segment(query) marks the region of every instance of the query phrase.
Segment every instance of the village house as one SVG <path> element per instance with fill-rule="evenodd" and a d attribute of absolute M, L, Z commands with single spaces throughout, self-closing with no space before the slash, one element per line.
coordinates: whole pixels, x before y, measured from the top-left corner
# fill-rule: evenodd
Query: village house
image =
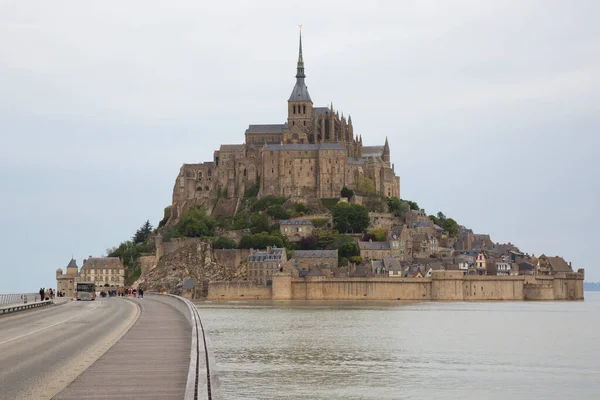
<path fill-rule="evenodd" d="M 99 289 L 103 287 L 112 289 L 125 287 L 125 267 L 122 261 L 119 257 L 95 257 L 89 256 L 89 259 L 84 259 L 80 274 L 81 281 L 85 281 L 94 282 Z"/>
<path fill-rule="evenodd" d="M 380 260 L 384 258 L 392 256 L 392 251 L 390 243 L 384 241 L 380 242 L 370 240 L 368 241 L 359 241 L 358 243 L 360 251 L 360 255 L 364 261 L 376 260 Z"/>
<path fill-rule="evenodd" d="M 387 240 L 390 246 L 391 250 L 391 256 L 403 260 L 409 259 L 412 255 L 411 246 L 412 248 L 411 230 L 405 225 L 401 226 L 395 226 L 390 229 L 387 236 Z"/>
<path fill-rule="evenodd" d="M 543 254 L 537 259 L 536 273 L 539 275 L 553 275 L 560 272 L 573 272 L 570 263 L 567 263 L 563 258 L 558 256 L 552 257 L 547 256 Z"/>
<path fill-rule="evenodd" d="M 284 248 L 268 247 L 266 250 L 256 251 L 248 257 L 248 280 L 261 284 L 266 285 L 270 283 L 274 272 L 278 272 L 282 265 L 286 263 L 287 259 L 286 249 Z"/>
<path fill-rule="evenodd" d="M 487 271 L 487 261 L 488 257 L 485 251 L 481 250 L 483 251 L 479 251 L 475 259 L 475 266 L 477 273 L 477 275 L 486 275 Z"/>
<path fill-rule="evenodd" d="M 63 274 L 63 270 L 61 268 L 57 269 L 56 273 L 57 285 L 57 291 L 64 293 L 65 297 L 76 297 L 75 286 L 79 279 L 79 273 L 77 263 L 75 259 L 71 259 L 66 268 L 66 273 Z"/>
<path fill-rule="evenodd" d="M 300 241 L 304 237 L 312 235 L 313 229 L 313 225 L 311 221 L 306 219 L 297 219 L 293 220 L 280 220 L 280 232 L 285 236 L 292 242 Z"/>
<path fill-rule="evenodd" d="M 304 271 L 309 271 L 313 268 L 338 268 L 338 249 L 335 250 L 295 250 L 293 256 L 290 260 L 290 263 L 299 271 L 306 270 Z"/>

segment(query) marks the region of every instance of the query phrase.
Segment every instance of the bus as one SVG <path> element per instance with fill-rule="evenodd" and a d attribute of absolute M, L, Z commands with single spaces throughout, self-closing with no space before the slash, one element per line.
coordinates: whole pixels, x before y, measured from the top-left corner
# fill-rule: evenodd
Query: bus
<path fill-rule="evenodd" d="M 78 301 L 82 300 L 87 301 L 87 300 L 91 301 L 95 300 L 96 296 L 96 287 L 94 282 L 77 282 L 76 287 L 76 298 Z"/>

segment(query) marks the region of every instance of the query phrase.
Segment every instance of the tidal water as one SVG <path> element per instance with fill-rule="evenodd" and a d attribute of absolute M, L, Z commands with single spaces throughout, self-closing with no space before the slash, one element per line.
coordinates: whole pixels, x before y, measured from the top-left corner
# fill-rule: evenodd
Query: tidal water
<path fill-rule="evenodd" d="M 466 303 L 342 302 L 203 302 L 198 304 L 204 326 L 208 333 L 216 360 L 224 400 L 248 399 L 600 399 L 600 293 L 586 292 L 584 302 L 470 302 Z"/>

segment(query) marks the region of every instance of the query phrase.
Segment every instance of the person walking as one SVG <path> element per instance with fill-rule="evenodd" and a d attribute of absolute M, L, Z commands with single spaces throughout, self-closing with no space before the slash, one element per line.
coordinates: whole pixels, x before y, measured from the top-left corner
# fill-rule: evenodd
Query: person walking
<path fill-rule="evenodd" d="M 44 292 L 45 294 L 44 288 L 40 288 L 39 292 L 40 296 L 40 301 L 44 301 Z"/>
<path fill-rule="evenodd" d="M 138 289 L 139 297 L 139 298 L 143 298 L 143 294 L 144 292 L 142 288 L 141 287 Z"/>

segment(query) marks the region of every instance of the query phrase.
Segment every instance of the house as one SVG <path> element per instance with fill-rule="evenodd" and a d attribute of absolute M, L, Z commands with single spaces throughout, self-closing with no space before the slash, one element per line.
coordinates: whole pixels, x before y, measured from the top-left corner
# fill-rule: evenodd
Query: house
<path fill-rule="evenodd" d="M 400 226 L 393 226 L 389 231 L 387 236 L 387 240 L 390 246 L 391 250 L 391 256 L 404 260 L 409 258 L 412 256 L 411 245 L 412 247 L 411 230 L 405 225 Z"/>
<path fill-rule="evenodd" d="M 358 244 L 360 251 L 360 255 L 364 261 L 376 260 L 380 260 L 384 258 L 392 256 L 392 252 L 391 248 L 390 243 L 386 242 L 379 242 L 370 240 L 368 241 L 359 241 Z"/>
<path fill-rule="evenodd" d="M 481 250 L 482 251 L 479 251 L 475 259 L 475 268 L 478 276 L 479 275 L 486 275 L 487 271 L 487 261 L 488 257 L 485 251 Z"/>
<path fill-rule="evenodd" d="M 338 249 L 334 250 L 295 250 L 293 256 L 290 260 L 293 266 L 300 271 L 304 270 L 308 271 L 314 267 L 323 268 L 329 268 L 333 269 L 338 267 Z"/>
<path fill-rule="evenodd" d="M 280 232 L 290 240 L 290 241 L 295 242 L 299 241 L 304 237 L 312 235 L 313 229 L 313 225 L 311 221 L 306 219 L 296 219 L 294 220 L 281 220 L 279 224 L 280 224 Z"/>
<path fill-rule="evenodd" d="M 266 250 L 260 251 L 256 251 L 248 257 L 248 280 L 261 284 L 266 285 L 271 282 L 273 273 L 279 271 L 283 265 L 287 262 L 287 254 L 285 248 L 268 247 Z"/>
<path fill-rule="evenodd" d="M 536 271 L 536 265 L 523 259 L 518 259 L 516 263 L 519 276 L 520 275 L 535 275 Z"/>
<path fill-rule="evenodd" d="M 102 287 L 114 289 L 124 287 L 125 281 L 125 267 L 122 261 L 119 257 L 95 257 L 89 256 L 88 259 L 84 259 L 80 274 L 81 281 L 90 281 L 95 283 L 98 288 Z"/>
<path fill-rule="evenodd" d="M 425 266 L 424 270 L 425 272 L 424 277 L 431 277 L 433 271 L 441 270 L 445 270 L 446 269 L 443 263 L 439 261 L 435 262 L 432 262 Z"/>
<path fill-rule="evenodd" d="M 495 270 L 495 275 L 500 276 L 505 276 L 516 275 L 513 271 L 513 267 L 512 263 L 504 261 L 496 261 L 494 266 Z"/>
<path fill-rule="evenodd" d="M 566 262 L 563 258 L 558 256 L 552 257 L 547 256 L 543 254 L 538 258 L 537 264 L 537 268 L 536 270 L 538 275 L 553 275 L 557 273 L 564 272 L 573 272 L 570 264 Z"/>

